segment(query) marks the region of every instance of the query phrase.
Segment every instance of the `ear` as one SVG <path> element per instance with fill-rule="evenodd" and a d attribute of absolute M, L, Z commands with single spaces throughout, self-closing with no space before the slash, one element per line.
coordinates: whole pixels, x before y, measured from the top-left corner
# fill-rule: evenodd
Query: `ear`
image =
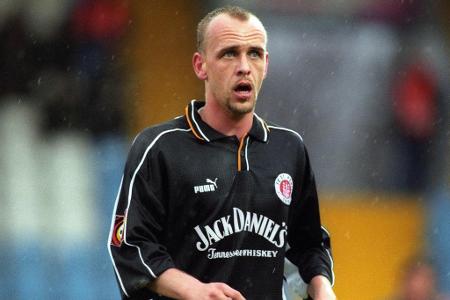
<path fill-rule="evenodd" d="M 193 64 L 193 68 L 196 75 L 200 80 L 206 80 L 207 78 L 207 73 L 205 67 L 204 55 L 199 52 L 195 52 L 193 56 L 192 62 Z"/>
<path fill-rule="evenodd" d="M 269 60 L 269 54 L 270 53 L 266 52 L 265 57 L 266 60 L 265 64 L 264 73 L 264 78 L 266 78 L 268 70 Z"/>

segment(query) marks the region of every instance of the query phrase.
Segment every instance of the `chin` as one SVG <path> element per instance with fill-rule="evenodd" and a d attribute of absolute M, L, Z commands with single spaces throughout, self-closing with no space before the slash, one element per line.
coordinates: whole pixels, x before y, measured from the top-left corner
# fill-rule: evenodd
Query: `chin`
<path fill-rule="evenodd" d="M 238 115 L 244 115 L 250 113 L 252 113 L 255 107 L 255 105 L 256 101 L 250 100 L 250 99 L 243 103 L 234 103 L 229 105 L 229 109 L 233 114 Z"/>

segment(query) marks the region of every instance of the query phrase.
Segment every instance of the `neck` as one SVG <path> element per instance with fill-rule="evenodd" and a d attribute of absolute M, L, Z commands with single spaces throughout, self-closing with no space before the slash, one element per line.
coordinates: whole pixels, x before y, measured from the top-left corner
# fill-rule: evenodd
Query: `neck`
<path fill-rule="evenodd" d="M 205 106 L 199 111 L 200 117 L 201 115 L 203 121 L 216 130 L 224 135 L 229 136 L 236 136 L 239 140 L 247 134 L 250 130 L 252 126 L 253 118 L 253 113 L 248 113 L 241 115 L 237 116 L 233 115 L 217 105 L 206 102 Z"/>

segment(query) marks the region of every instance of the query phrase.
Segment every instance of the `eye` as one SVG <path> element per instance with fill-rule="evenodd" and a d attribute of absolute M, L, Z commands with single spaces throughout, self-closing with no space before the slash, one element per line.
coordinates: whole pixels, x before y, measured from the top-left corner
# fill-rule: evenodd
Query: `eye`
<path fill-rule="evenodd" d="M 262 56 L 262 52 L 257 50 L 251 50 L 248 55 L 252 58 L 261 58 Z"/>
<path fill-rule="evenodd" d="M 225 52 L 224 51 L 223 56 L 225 58 L 231 58 L 236 56 L 236 51 L 232 50 L 229 50 Z"/>

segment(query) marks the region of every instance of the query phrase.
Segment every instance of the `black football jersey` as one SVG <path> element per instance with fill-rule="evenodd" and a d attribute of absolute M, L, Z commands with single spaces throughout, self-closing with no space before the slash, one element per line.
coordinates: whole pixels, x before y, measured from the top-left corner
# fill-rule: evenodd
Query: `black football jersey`
<path fill-rule="evenodd" d="M 307 152 L 300 135 L 292 130 L 273 125 L 269 125 L 255 114 L 251 130 L 240 141 L 234 136 L 225 136 L 204 123 L 197 112 L 205 102 L 193 101 L 186 107 L 185 116 L 146 129 L 135 138 L 129 153 L 116 203 L 108 246 L 123 299 L 168 299 L 151 292 L 146 286 L 168 268 L 176 267 L 204 282 L 224 282 L 240 292 L 247 299 L 282 299 L 283 267 L 285 256 L 297 266 L 303 279 L 307 282 L 315 275 L 321 274 L 333 281 L 332 263 L 328 237 L 321 228 L 316 187 Z"/>

